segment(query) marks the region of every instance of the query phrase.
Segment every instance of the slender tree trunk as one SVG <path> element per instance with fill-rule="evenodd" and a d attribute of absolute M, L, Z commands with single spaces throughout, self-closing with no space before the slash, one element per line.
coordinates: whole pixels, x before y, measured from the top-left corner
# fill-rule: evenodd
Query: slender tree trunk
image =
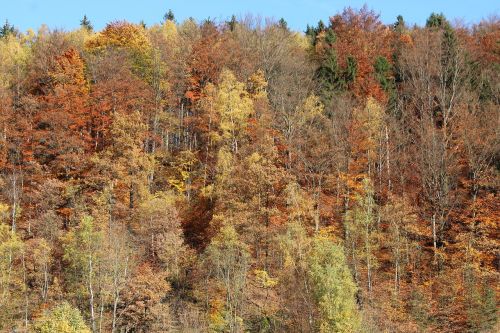
<path fill-rule="evenodd" d="M 387 125 L 385 127 L 385 134 L 386 154 L 386 165 L 388 181 L 388 189 L 390 193 L 392 189 L 391 179 L 390 162 L 390 152 L 389 137 Z"/>
<path fill-rule="evenodd" d="M 93 265 L 92 258 L 93 257 L 89 256 L 89 263 L 88 261 L 89 266 L 88 287 L 90 297 L 89 298 L 89 303 L 91 320 L 92 332 L 96 332 L 95 318 L 94 307 L 94 292 L 92 283 Z"/>

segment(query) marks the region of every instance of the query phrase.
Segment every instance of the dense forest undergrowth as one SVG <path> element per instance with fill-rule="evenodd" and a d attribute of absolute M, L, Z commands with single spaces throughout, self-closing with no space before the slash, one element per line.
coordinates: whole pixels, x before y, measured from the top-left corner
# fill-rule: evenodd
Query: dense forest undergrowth
<path fill-rule="evenodd" d="M 79 30 L 65 31 L 41 29 L 22 33 L 6 22 L 0 32 L 0 332 L 498 332 L 500 206 L 498 196 L 500 161 L 500 21 L 496 17 L 468 27 L 450 23 L 442 14 L 430 14 L 425 27 L 408 27 L 400 16 L 392 26 L 381 23 L 377 14 L 365 7 L 359 10 L 348 8 L 302 33 L 289 30 L 285 20 L 263 22 L 252 17 L 224 22 L 177 22 L 170 11 L 162 23 L 148 27 L 123 21 L 110 23 L 101 31 L 95 31 L 85 16 Z"/>

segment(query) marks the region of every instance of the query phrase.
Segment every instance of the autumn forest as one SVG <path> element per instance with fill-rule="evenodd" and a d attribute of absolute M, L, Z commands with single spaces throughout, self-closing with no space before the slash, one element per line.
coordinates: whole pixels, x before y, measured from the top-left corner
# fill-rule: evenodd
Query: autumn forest
<path fill-rule="evenodd" d="M 500 175 L 500 18 L 494 17 L 469 25 L 451 22 L 443 14 L 431 13 L 424 26 L 409 26 L 400 15 L 390 24 L 382 23 L 378 14 L 366 7 L 346 9 L 297 33 L 285 21 L 253 17 L 178 21 L 171 10 L 156 26 L 115 20 L 98 32 L 85 15 L 78 30 L 66 31 L 43 27 L 23 32 L 7 21 L 0 30 L 0 332 L 76 333 L 217 332 L 499 332 L 500 286 Z"/>

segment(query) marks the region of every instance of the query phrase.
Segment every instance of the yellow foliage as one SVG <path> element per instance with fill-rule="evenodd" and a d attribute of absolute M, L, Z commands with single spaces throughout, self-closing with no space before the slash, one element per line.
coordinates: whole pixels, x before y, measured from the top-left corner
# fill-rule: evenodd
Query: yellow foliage
<path fill-rule="evenodd" d="M 223 331 L 223 330 L 226 325 L 226 320 L 224 317 L 225 305 L 223 301 L 219 299 L 213 299 L 210 303 L 209 323 L 209 327 L 211 332 L 219 332 Z"/>
<path fill-rule="evenodd" d="M 210 198 L 213 196 L 214 190 L 214 185 L 212 184 L 206 186 L 201 188 L 200 190 L 200 194 L 201 196 L 206 198 Z"/>
<path fill-rule="evenodd" d="M 323 117 L 324 107 L 319 97 L 315 95 L 309 95 L 304 101 L 300 109 L 298 114 L 300 118 L 298 120 L 301 125 L 304 125 L 308 123 L 312 123 L 318 117 Z"/>
<path fill-rule="evenodd" d="M 317 237 L 324 239 L 332 240 L 332 241 L 336 239 L 335 234 L 335 228 L 332 224 L 332 226 L 328 226 L 324 227 L 319 230 L 319 234 Z"/>
<path fill-rule="evenodd" d="M 164 37 L 168 44 L 172 46 L 177 45 L 179 36 L 178 33 L 177 28 L 174 22 L 167 20 L 162 26 L 161 30 Z"/>
<path fill-rule="evenodd" d="M 248 90 L 252 95 L 254 98 L 265 97 L 266 95 L 266 89 L 268 85 L 268 84 L 265 78 L 264 72 L 260 69 L 257 71 L 249 77 L 248 82 Z"/>
<path fill-rule="evenodd" d="M 217 93 L 215 104 L 215 108 L 219 114 L 220 118 L 220 128 L 222 131 L 222 136 L 224 139 L 237 141 L 237 139 L 240 135 L 241 131 L 246 128 L 248 119 L 253 113 L 253 102 L 246 91 L 243 83 L 237 81 L 235 76 L 231 71 L 224 69 L 220 76 L 220 82 Z"/>
<path fill-rule="evenodd" d="M 13 35 L 9 35 L 4 38 L 0 39 L 0 87 L 8 88 L 12 83 L 12 81 L 17 73 L 19 73 L 18 68 L 23 68 L 27 61 L 29 56 L 29 50 L 26 44 Z"/>
<path fill-rule="evenodd" d="M 314 200 L 295 182 L 291 182 L 293 183 L 288 184 L 285 190 L 287 197 L 287 202 L 290 220 L 294 220 L 301 221 L 312 219 L 314 208 Z"/>
<path fill-rule="evenodd" d="M 171 170 L 171 176 L 167 179 L 168 183 L 178 191 L 178 193 L 182 193 L 186 191 L 187 182 L 191 176 L 191 172 L 195 163 L 198 161 L 194 153 L 190 151 L 182 151 L 178 155 L 173 163 Z"/>
<path fill-rule="evenodd" d="M 229 178 L 233 169 L 234 159 L 233 155 L 229 149 L 223 146 L 218 152 L 217 161 L 217 168 L 218 172 L 217 177 L 217 181 L 222 184 L 226 182 Z"/>
<path fill-rule="evenodd" d="M 381 130 L 384 122 L 383 115 L 384 117 L 384 111 L 381 105 L 373 97 L 369 97 L 366 103 L 365 109 L 361 112 L 355 113 L 357 120 L 360 124 L 364 130 L 363 132 L 366 137 L 366 142 L 365 147 L 369 152 L 371 158 L 375 158 L 375 148 L 379 139 L 381 134 Z"/>
<path fill-rule="evenodd" d="M 7 214 L 8 214 L 9 208 L 10 207 L 6 204 L 0 203 L 0 222 L 2 221 L 6 213 Z"/>
<path fill-rule="evenodd" d="M 268 273 L 264 270 L 257 270 L 257 268 L 254 272 L 257 281 L 261 287 L 266 288 L 270 288 L 274 287 L 278 284 L 278 280 L 279 279 L 270 277 Z"/>
<path fill-rule="evenodd" d="M 140 55 L 142 61 L 148 62 L 152 51 L 152 46 L 146 34 L 146 32 L 142 26 L 133 24 L 126 22 L 113 22 L 115 23 L 108 24 L 104 30 L 88 39 L 85 44 L 86 48 L 90 51 L 102 51 L 110 47 L 124 48 L 133 51 L 132 53 Z"/>
<path fill-rule="evenodd" d="M 310 45 L 311 46 L 309 41 L 307 37 L 303 34 L 297 32 L 293 34 L 293 40 L 294 42 L 300 49 L 305 50 L 309 49 Z"/>
<path fill-rule="evenodd" d="M 78 49 L 83 49 L 88 41 L 96 35 L 93 32 L 88 29 L 82 27 L 80 29 L 68 32 L 66 36 L 65 36 L 68 40 L 72 46 L 73 45 L 74 45 L 78 47 Z"/>

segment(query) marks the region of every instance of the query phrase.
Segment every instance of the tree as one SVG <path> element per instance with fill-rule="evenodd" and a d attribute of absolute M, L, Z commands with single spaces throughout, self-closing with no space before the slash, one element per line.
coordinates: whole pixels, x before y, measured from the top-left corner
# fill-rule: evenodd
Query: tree
<path fill-rule="evenodd" d="M 165 272 L 154 270 L 148 263 L 138 266 L 133 278 L 129 282 L 126 287 L 118 307 L 119 317 L 118 315 L 117 327 L 119 331 L 129 331 L 133 330 L 139 332 L 151 332 L 155 325 L 160 324 L 161 331 L 167 330 L 172 323 L 168 320 L 169 312 L 168 304 L 163 303 L 163 300 L 171 289 L 170 285 L 166 280 Z"/>
<path fill-rule="evenodd" d="M 87 40 L 85 46 L 90 52 L 98 54 L 110 49 L 124 50 L 131 62 L 134 73 L 148 81 L 151 80 L 152 48 L 151 43 L 146 34 L 146 31 L 144 27 L 124 21 L 119 22 L 113 22 L 107 25 L 104 30 Z"/>
<path fill-rule="evenodd" d="M 227 21 L 226 23 L 229 28 L 230 31 L 234 31 L 236 27 L 236 26 L 238 23 L 236 19 L 236 16 L 233 14 L 231 17 L 230 21 Z"/>
<path fill-rule="evenodd" d="M 302 332 L 314 332 L 316 328 L 315 315 L 316 317 L 316 302 L 313 292 L 313 287 L 311 283 L 309 261 L 311 250 L 311 245 L 312 239 L 307 234 L 300 221 L 292 221 L 288 225 L 285 232 L 277 237 L 277 241 L 279 245 L 280 252 L 283 256 L 283 263 L 279 270 L 278 281 L 278 287 L 283 301 L 283 309 L 285 316 L 283 325 L 290 330 L 298 329 Z"/>
<path fill-rule="evenodd" d="M 443 13 L 434 13 L 433 11 L 429 17 L 426 22 L 426 27 L 429 28 L 445 28 L 449 27 L 449 23 Z"/>
<path fill-rule="evenodd" d="M 39 97 L 39 107 L 41 111 L 37 112 L 33 118 L 34 123 L 33 138 L 33 156 L 40 164 L 49 166 L 54 175 L 64 180 L 78 175 L 84 166 L 78 162 L 83 154 L 89 151 L 89 145 L 90 141 L 88 125 L 89 120 L 87 110 L 88 90 L 84 75 L 84 62 L 76 50 L 71 48 L 56 57 L 55 67 L 49 74 L 49 78 L 53 83 L 49 93 Z"/>
<path fill-rule="evenodd" d="M 344 255 L 342 247 L 332 242 L 332 240 L 324 236 L 317 236 L 313 241 L 312 247 L 309 259 L 309 273 L 312 283 L 314 296 L 317 303 L 319 315 L 318 322 L 318 328 L 319 332 L 350 332 L 357 331 L 360 322 L 355 297 L 357 288 L 353 280 Z"/>
<path fill-rule="evenodd" d="M 385 243 L 391 248 L 392 260 L 394 267 L 394 289 L 396 293 L 400 292 L 402 279 L 407 276 L 408 270 L 412 270 L 412 263 L 408 261 L 412 255 L 411 251 L 415 248 L 416 244 L 412 239 L 419 237 L 425 236 L 425 232 L 423 232 L 418 228 L 417 219 L 415 212 L 415 208 L 411 206 L 408 199 L 395 196 L 390 196 L 387 203 L 382 209 L 381 219 L 388 222 L 388 238 Z"/>
<path fill-rule="evenodd" d="M 168 277 L 172 280 L 176 280 L 180 278 L 181 268 L 183 264 L 189 261 L 189 252 L 184 243 L 180 219 L 175 204 L 176 196 L 170 193 L 157 192 L 142 202 L 138 208 L 137 221 L 134 227 L 142 237 L 146 252 L 153 262 L 158 262 Z"/>
<path fill-rule="evenodd" d="M 112 118 L 113 122 L 110 129 L 111 139 L 110 146 L 95 157 L 94 162 L 97 184 L 103 187 L 111 186 L 115 196 L 119 203 L 126 205 L 129 209 L 133 209 L 140 203 L 141 199 L 146 196 L 149 191 L 148 182 L 154 163 L 151 157 L 144 152 L 143 145 L 146 138 L 146 127 L 139 112 L 135 111 L 130 114 L 122 113 L 115 113 Z"/>
<path fill-rule="evenodd" d="M 247 127 L 248 119 L 253 113 L 253 104 L 244 88 L 244 84 L 237 81 L 233 73 L 227 70 L 223 70 L 220 77 L 220 83 L 217 92 L 215 103 L 215 108 L 218 113 L 220 121 L 220 136 L 226 146 L 231 147 L 232 153 L 237 153 L 243 137 L 245 128 Z"/>
<path fill-rule="evenodd" d="M 90 21 L 85 14 L 80 22 L 80 26 L 84 29 L 90 32 L 94 31 L 93 30 L 93 26 Z"/>
<path fill-rule="evenodd" d="M 90 333 L 91 331 L 86 325 L 78 309 L 74 308 L 66 302 L 64 302 L 54 307 L 50 311 L 46 311 L 42 317 L 36 319 L 34 326 L 34 331 L 38 333 L 48 333 L 52 332 L 71 333 Z"/>
<path fill-rule="evenodd" d="M 394 24 L 394 29 L 398 32 L 402 32 L 406 29 L 406 25 L 404 19 L 402 15 L 398 15 Z"/>
<path fill-rule="evenodd" d="M 366 284 L 368 292 L 368 297 L 371 298 L 373 283 L 373 276 L 377 263 L 374 253 L 377 245 L 377 232 L 376 227 L 377 207 L 374 198 L 373 188 L 369 179 L 363 179 L 362 184 L 362 193 L 357 195 L 354 208 L 346 213 L 345 223 L 347 248 L 349 256 L 353 256 L 352 265 L 353 263 L 356 281 L 358 281 L 358 270 L 357 263 L 360 258 L 364 262 L 366 269 Z"/>
<path fill-rule="evenodd" d="M 297 177 L 304 180 L 312 194 L 315 209 L 314 218 L 314 230 L 319 232 L 321 221 L 321 198 L 324 187 L 325 178 L 331 169 L 332 157 L 334 148 L 332 144 L 329 128 L 329 121 L 324 112 L 324 106 L 317 96 L 311 95 L 304 100 L 302 105 L 297 109 L 291 122 L 291 126 L 289 134 L 290 138 L 290 153 L 296 156 L 296 166 Z"/>
<path fill-rule="evenodd" d="M 37 294 L 40 295 L 42 303 L 48 301 L 49 292 L 49 288 L 52 278 L 51 269 L 51 265 L 53 261 L 52 250 L 50 244 L 45 239 L 41 238 L 42 239 L 32 239 L 27 241 L 26 244 L 25 262 L 27 279 L 33 293 L 35 290 Z"/>
<path fill-rule="evenodd" d="M 279 22 L 278 20 L 278 25 L 281 29 L 286 30 L 288 30 L 288 24 L 284 18 L 280 18 Z"/>
<path fill-rule="evenodd" d="M 167 13 L 163 17 L 165 21 L 168 21 L 175 22 L 175 17 L 173 12 L 170 8 Z"/>
<path fill-rule="evenodd" d="M 301 33 L 291 29 L 284 19 L 263 19 L 251 16 L 178 22 L 170 9 L 158 24 L 111 22 L 95 33 L 86 14 L 74 31 L 53 30 L 43 24 L 38 31 L 18 32 L 8 21 L 0 30 L 0 331 L 76 331 L 69 322 L 84 323 L 95 332 L 334 332 L 338 331 L 401 332 L 487 332 L 498 328 L 498 247 L 500 145 L 498 107 L 500 103 L 499 70 L 500 20 L 496 16 L 471 25 L 452 24 L 441 14 L 432 13 L 426 24 L 409 26 L 400 15 L 393 23 L 382 24 L 379 15 L 365 6 L 359 10 L 347 8 Z"/>
<path fill-rule="evenodd" d="M 213 308 L 211 316 L 211 327 L 214 332 L 224 331 L 235 332 L 240 332 L 245 328 L 242 316 L 244 309 L 244 294 L 246 282 L 246 277 L 249 266 L 249 254 L 247 246 L 239 240 L 239 237 L 235 229 L 230 224 L 223 225 L 218 234 L 212 240 L 205 252 L 205 258 L 206 268 L 209 276 L 215 278 L 215 286 L 220 285 L 222 289 L 221 295 L 213 294 L 211 302 Z M 218 305 L 221 301 L 222 306 Z"/>
<path fill-rule="evenodd" d="M 427 30 L 416 36 L 412 45 L 405 48 L 401 56 L 401 68 L 403 72 L 404 88 L 408 89 L 405 94 L 406 104 L 411 112 L 407 113 L 409 123 L 418 135 L 419 168 L 421 180 L 422 194 L 430 207 L 427 213 L 431 228 L 433 248 L 437 258 L 437 249 L 443 245 L 443 233 L 448 224 L 448 217 L 454 206 L 457 180 L 455 171 L 458 166 L 458 157 L 456 153 L 456 142 L 454 138 L 457 133 L 457 120 L 464 109 L 462 105 L 465 97 L 465 86 L 461 84 L 467 75 L 468 71 L 463 48 L 454 42 L 452 36 L 448 41 L 443 31 L 432 30 Z M 422 52 L 422 47 L 429 51 Z"/>
<path fill-rule="evenodd" d="M 14 35 L 18 33 L 14 26 L 9 23 L 8 20 L 6 20 L 4 25 L 0 28 L 0 38 L 6 38 L 10 35 Z"/>
<path fill-rule="evenodd" d="M 13 325 L 18 317 L 21 301 L 20 293 L 23 285 L 22 271 L 17 264 L 24 250 L 24 244 L 16 232 L 12 231 L 8 224 L 4 224 L 5 213 L 7 209 L 6 205 L 0 204 L 0 212 L 1 216 L 0 221 L 0 324 L 0 328 L 4 329 L 9 325 Z"/>
<path fill-rule="evenodd" d="M 374 60 L 379 56 L 391 59 L 390 47 L 391 31 L 381 23 L 377 14 L 365 6 L 358 11 L 347 7 L 342 13 L 331 17 L 328 30 L 319 36 L 319 42 L 315 48 L 321 62 L 326 64 L 325 70 L 319 77 L 324 81 L 331 82 L 341 89 L 350 88 L 356 97 L 366 97 L 371 96 L 380 101 L 385 101 L 386 97 L 380 86 L 374 79 Z M 334 34 L 328 33 L 329 30 Z"/>
<path fill-rule="evenodd" d="M 103 256 L 103 249 L 102 245 L 103 237 L 102 232 L 95 227 L 93 218 L 90 216 L 83 216 L 79 226 L 65 235 L 64 240 L 64 260 L 69 263 L 68 270 L 68 281 L 75 290 L 76 293 L 82 293 L 85 298 L 87 298 L 91 326 L 92 332 L 96 332 L 97 326 L 97 316 L 96 312 L 97 294 L 98 287 L 97 282 L 100 272 L 100 266 Z"/>

